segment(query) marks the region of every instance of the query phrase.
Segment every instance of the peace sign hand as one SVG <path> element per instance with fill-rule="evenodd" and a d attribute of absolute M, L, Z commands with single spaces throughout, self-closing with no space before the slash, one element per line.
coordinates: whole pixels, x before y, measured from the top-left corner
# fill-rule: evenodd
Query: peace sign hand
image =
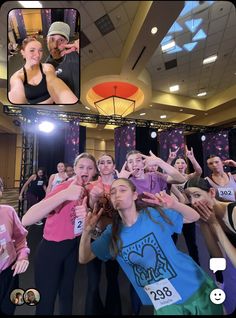
<path fill-rule="evenodd" d="M 98 206 L 97 203 L 95 203 L 94 208 L 92 212 L 88 212 L 88 213 L 85 219 L 84 230 L 85 231 L 89 232 L 93 230 L 98 222 L 103 212 L 103 208 L 100 208 L 100 210 L 98 210 Z"/>
<path fill-rule="evenodd" d="M 124 165 L 123 165 L 121 170 L 119 173 L 118 170 L 115 170 L 116 173 L 118 178 L 124 178 L 128 179 L 135 171 L 133 168 L 132 171 L 130 171 L 126 170 L 127 166 L 127 161 L 125 161 Z"/>

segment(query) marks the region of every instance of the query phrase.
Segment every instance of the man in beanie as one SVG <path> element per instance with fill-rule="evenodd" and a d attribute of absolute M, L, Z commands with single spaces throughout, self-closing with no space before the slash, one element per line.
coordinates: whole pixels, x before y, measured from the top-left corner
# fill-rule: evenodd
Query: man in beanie
<path fill-rule="evenodd" d="M 47 45 L 50 55 L 45 62 L 53 65 L 56 70 L 57 77 L 64 81 L 78 98 L 80 98 L 80 77 L 79 48 L 79 40 L 77 40 L 73 43 L 69 44 L 70 29 L 70 25 L 60 21 L 52 23 L 48 31 L 47 40 Z"/>

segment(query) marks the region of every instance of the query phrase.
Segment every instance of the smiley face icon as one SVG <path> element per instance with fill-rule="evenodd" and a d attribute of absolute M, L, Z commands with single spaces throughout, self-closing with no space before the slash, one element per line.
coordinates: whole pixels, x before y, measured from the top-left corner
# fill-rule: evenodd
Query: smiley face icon
<path fill-rule="evenodd" d="M 217 304 L 222 304 L 225 300 L 226 296 L 224 291 L 221 289 L 214 289 L 210 294 L 210 299 L 212 303 Z"/>

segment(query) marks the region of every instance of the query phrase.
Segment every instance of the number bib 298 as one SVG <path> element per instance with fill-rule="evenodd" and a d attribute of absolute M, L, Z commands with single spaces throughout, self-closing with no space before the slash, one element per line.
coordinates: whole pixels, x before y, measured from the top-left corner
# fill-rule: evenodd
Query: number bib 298
<path fill-rule="evenodd" d="M 162 280 L 156 283 L 148 285 L 145 286 L 144 289 L 150 298 L 156 310 L 167 305 L 173 304 L 182 299 L 181 297 L 174 287 L 167 278 Z"/>

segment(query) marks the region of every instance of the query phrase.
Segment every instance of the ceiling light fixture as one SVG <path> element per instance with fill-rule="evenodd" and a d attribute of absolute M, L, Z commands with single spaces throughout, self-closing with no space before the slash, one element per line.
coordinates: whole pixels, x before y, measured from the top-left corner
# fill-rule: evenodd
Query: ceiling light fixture
<path fill-rule="evenodd" d="M 90 110 L 90 108 L 86 106 L 84 107 L 88 110 Z"/>
<path fill-rule="evenodd" d="M 164 44 L 161 46 L 162 52 L 165 52 L 170 50 L 174 48 L 176 44 L 174 40 L 173 40 L 169 42 L 165 44 Z"/>
<path fill-rule="evenodd" d="M 161 115 L 160 118 L 162 119 L 164 119 L 168 116 L 164 115 Z"/>
<path fill-rule="evenodd" d="M 217 57 L 216 53 L 215 55 L 209 56 L 209 57 L 204 59 L 203 62 L 204 65 L 207 64 L 215 62 L 217 58 Z"/>
<path fill-rule="evenodd" d="M 144 113 L 141 113 L 138 115 L 142 116 L 146 115 L 145 111 Z"/>
<path fill-rule="evenodd" d="M 170 92 L 174 92 L 179 90 L 179 85 L 176 85 L 169 87 Z"/>
<path fill-rule="evenodd" d="M 207 95 L 207 92 L 200 92 L 202 93 L 198 93 L 197 96 L 199 97 Z"/>
<path fill-rule="evenodd" d="M 119 116 L 123 117 L 126 116 L 135 110 L 135 100 L 130 99 L 122 97 L 116 96 L 116 92 L 117 86 L 114 86 L 114 95 L 108 97 L 94 102 L 94 104 L 100 114 L 104 115 L 113 116 Z"/>
<path fill-rule="evenodd" d="M 151 34 L 155 35 L 157 33 L 158 29 L 157 27 L 153 27 L 151 30 Z"/>
<path fill-rule="evenodd" d="M 42 8 L 42 4 L 38 1 L 17 1 L 25 8 Z"/>

